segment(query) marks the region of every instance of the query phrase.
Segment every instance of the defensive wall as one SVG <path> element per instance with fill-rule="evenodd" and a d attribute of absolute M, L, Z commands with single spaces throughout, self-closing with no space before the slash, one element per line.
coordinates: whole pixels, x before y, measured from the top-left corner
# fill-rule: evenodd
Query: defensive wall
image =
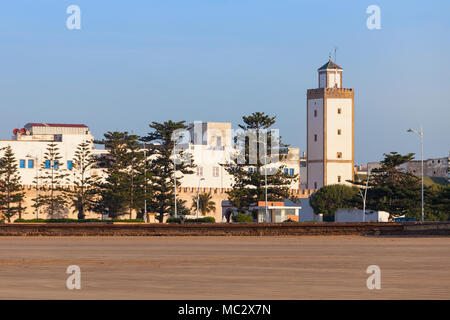
<path fill-rule="evenodd" d="M 385 236 L 450 236 L 450 222 L 427 222 L 425 223 L 283 223 L 277 224 L 237 223 L 227 224 L 223 223 L 209 224 L 154 224 L 104 223 L 72 223 L 24 224 L 20 223 L 12 224 L 0 224 L 0 236 L 291 236 L 314 235 L 352 235 Z"/>
<path fill-rule="evenodd" d="M 222 201 L 228 199 L 228 194 L 226 193 L 232 189 L 226 188 L 202 188 L 180 187 L 176 189 L 178 198 L 186 201 L 186 205 L 189 209 L 192 206 L 193 198 L 197 196 L 197 192 L 204 193 L 210 193 L 212 200 L 215 204 L 215 211 L 209 213 L 207 216 L 211 216 L 215 218 L 216 222 L 222 222 Z M 24 185 L 25 197 L 22 206 L 24 208 L 20 215 L 24 219 L 34 219 L 36 216 L 36 209 L 32 206 L 34 203 L 33 199 L 36 198 L 36 187 L 33 185 Z M 39 211 L 39 218 L 45 219 L 54 218 L 72 218 L 76 220 L 77 216 L 70 204 L 65 208 L 55 213 L 52 218 L 42 207 Z M 307 198 L 316 190 L 304 189 L 291 189 L 291 194 L 295 197 L 302 199 L 303 198 Z M 86 212 L 86 218 L 100 218 L 100 214 L 93 212 Z M 39 189 L 39 195 L 49 194 L 48 188 Z M 130 218 L 128 214 L 121 216 L 125 219 Z M 59 186 L 63 188 L 70 189 L 73 187 L 67 186 Z M 136 218 L 136 214 L 134 211 L 132 218 Z M 14 220 L 20 217 L 17 214 L 13 219 Z M 54 193 L 58 194 L 59 192 Z"/>

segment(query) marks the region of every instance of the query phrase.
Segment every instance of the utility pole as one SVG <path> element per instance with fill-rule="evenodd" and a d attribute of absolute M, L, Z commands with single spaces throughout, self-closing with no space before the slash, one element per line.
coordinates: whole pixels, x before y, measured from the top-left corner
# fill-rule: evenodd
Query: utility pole
<path fill-rule="evenodd" d="M 199 179 L 199 180 L 197 192 L 197 204 L 196 213 L 196 217 L 198 220 L 199 210 L 199 197 L 200 185 L 201 181 L 205 180 L 206 179 L 203 178 Z"/>
<path fill-rule="evenodd" d="M 410 129 L 406 132 L 414 133 L 418 134 L 420 136 L 421 152 L 421 221 L 424 222 L 424 162 L 423 143 L 423 131 L 421 126 L 419 130 L 411 129 Z"/>
<path fill-rule="evenodd" d="M 25 157 L 35 160 L 36 175 L 36 219 L 39 219 L 39 179 L 39 163 L 38 158 L 37 156 L 33 156 L 29 154 Z"/>
<path fill-rule="evenodd" d="M 144 222 L 146 223 L 148 222 L 147 209 L 147 156 L 146 149 L 146 145 L 144 142 Z"/>

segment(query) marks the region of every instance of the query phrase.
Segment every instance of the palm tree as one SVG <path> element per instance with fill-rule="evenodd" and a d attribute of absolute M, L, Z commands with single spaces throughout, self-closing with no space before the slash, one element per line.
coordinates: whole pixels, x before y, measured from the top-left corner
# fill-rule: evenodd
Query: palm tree
<path fill-rule="evenodd" d="M 208 213 L 212 212 L 216 210 L 215 202 L 211 200 L 212 198 L 210 193 L 201 193 L 198 200 L 199 206 L 199 210 L 204 217 L 207 213 Z M 197 211 L 197 196 L 193 196 L 192 199 L 192 208 Z"/>

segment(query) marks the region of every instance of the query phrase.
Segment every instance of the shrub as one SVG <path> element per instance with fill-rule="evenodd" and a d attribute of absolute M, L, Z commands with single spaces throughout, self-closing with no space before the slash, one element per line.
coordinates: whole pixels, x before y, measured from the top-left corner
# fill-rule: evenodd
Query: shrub
<path fill-rule="evenodd" d="M 192 219 L 188 219 L 183 222 L 187 223 L 214 223 L 216 222 L 214 217 L 201 217 L 203 218 Z"/>
<path fill-rule="evenodd" d="M 145 221 L 142 219 L 137 218 L 139 219 L 114 219 L 108 220 L 108 221 L 124 223 L 142 223 Z"/>
<path fill-rule="evenodd" d="M 89 219 L 72 219 L 68 218 L 50 219 L 43 219 L 39 218 L 41 219 L 17 219 L 13 222 L 18 223 L 102 223 L 109 222 L 109 223 L 113 222 L 134 223 L 140 223 L 145 221 L 142 219 L 127 219 L 119 220 L 121 219 L 102 220 L 93 218 Z"/>
<path fill-rule="evenodd" d="M 54 219 L 44 219 L 40 218 L 38 219 L 17 219 L 13 222 L 18 223 L 81 223 L 98 222 L 102 222 L 101 220 L 97 219 L 85 219 L 81 220 L 75 219 L 66 218 Z"/>
<path fill-rule="evenodd" d="M 246 223 L 250 223 L 254 222 L 252 217 L 253 216 L 242 213 L 237 214 L 239 215 L 233 216 L 233 221 L 236 222 Z"/>
<path fill-rule="evenodd" d="M 169 217 L 166 221 L 166 223 L 181 223 L 181 218 L 179 217 Z"/>

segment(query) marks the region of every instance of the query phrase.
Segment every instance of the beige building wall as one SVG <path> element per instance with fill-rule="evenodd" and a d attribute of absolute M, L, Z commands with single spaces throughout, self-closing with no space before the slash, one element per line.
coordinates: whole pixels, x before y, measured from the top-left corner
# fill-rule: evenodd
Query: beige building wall
<path fill-rule="evenodd" d="M 339 183 L 348 184 L 347 180 L 353 180 L 354 152 L 354 121 L 355 117 L 354 110 L 354 89 L 342 89 L 342 69 L 322 69 L 326 66 L 336 66 L 331 60 L 319 70 L 319 88 L 307 90 L 307 188 L 320 188 L 326 185 Z"/>

